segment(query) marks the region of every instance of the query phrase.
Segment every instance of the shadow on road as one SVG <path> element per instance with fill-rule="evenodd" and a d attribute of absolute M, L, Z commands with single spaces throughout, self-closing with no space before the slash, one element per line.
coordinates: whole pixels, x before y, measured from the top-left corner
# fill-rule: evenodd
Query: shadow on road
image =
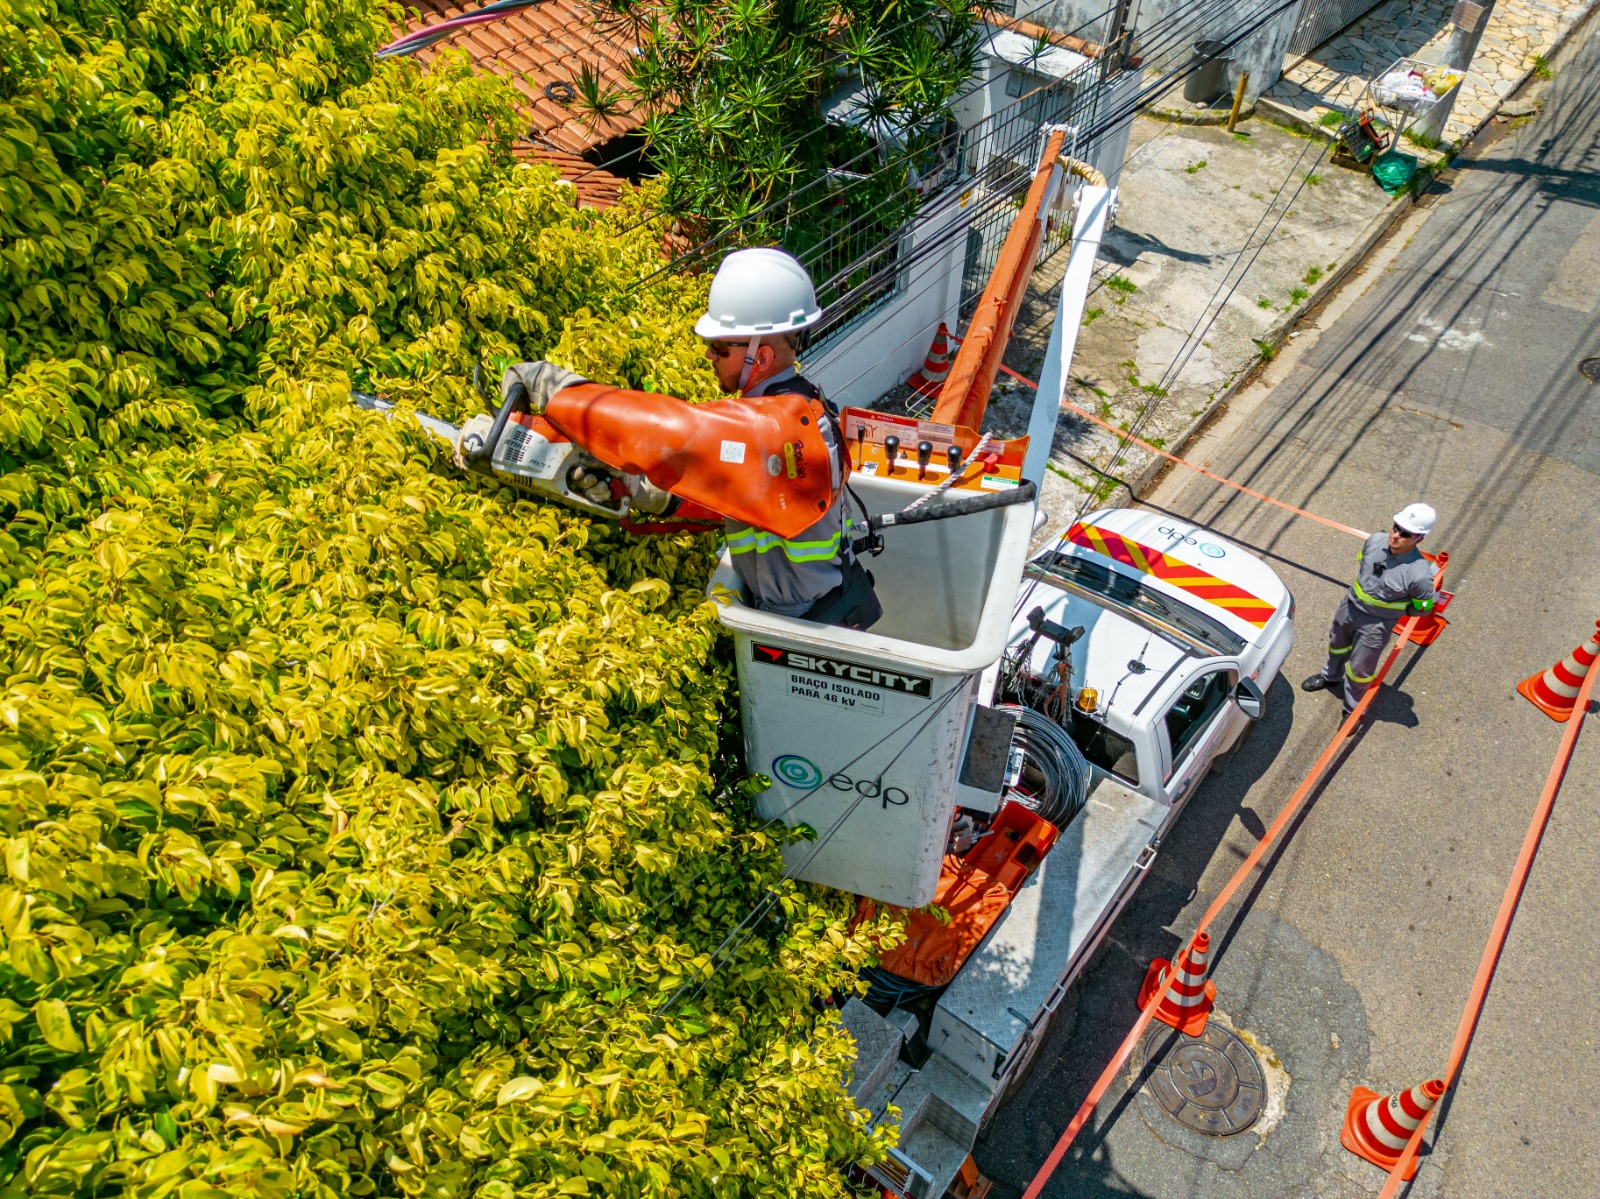
<path fill-rule="evenodd" d="M 1190 933 L 1180 917 L 1198 892 L 1201 877 L 1221 849 L 1240 861 L 1248 854 L 1237 842 L 1258 840 L 1266 826 L 1261 814 L 1246 803 L 1249 793 L 1278 755 L 1292 728 L 1297 692 L 1281 674 L 1271 685 L 1266 712 L 1246 741 L 1220 760 L 1182 814 L 1146 879 L 1061 1007 L 1062 1018 L 1050 1032 L 1022 1089 L 995 1117 L 975 1154 L 980 1170 L 995 1182 L 994 1199 L 1013 1199 L 1022 1192 L 1136 1018 L 1136 993 L 1152 957 L 1173 957 Z M 1056 1199 L 1144 1195 L 1120 1174 L 1103 1137 L 1137 1095 L 1142 1079 L 1119 1096 L 1121 1083 L 1098 1111 L 1058 1169 L 1045 1194 Z M 1236 819 L 1249 836 L 1227 838 Z M 1220 960 L 1226 949 L 1214 942 L 1213 961 Z M 1228 918 L 1235 921 L 1248 909 L 1248 901 Z"/>

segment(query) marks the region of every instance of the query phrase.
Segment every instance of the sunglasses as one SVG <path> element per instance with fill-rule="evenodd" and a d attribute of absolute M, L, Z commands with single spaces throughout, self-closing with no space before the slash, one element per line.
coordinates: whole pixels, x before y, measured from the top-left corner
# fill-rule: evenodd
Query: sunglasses
<path fill-rule="evenodd" d="M 723 359 L 736 350 L 742 350 L 748 346 L 748 342 L 731 343 L 719 341 L 708 341 L 707 346 L 710 353 L 717 359 Z"/>
<path fill-rule="evenodd" d="M 1392 529 L 1395 534 L 1407 539 L 1419 537 L 1422 535 L 1405 529 L 1397 524 L 1393 524 Z"/>

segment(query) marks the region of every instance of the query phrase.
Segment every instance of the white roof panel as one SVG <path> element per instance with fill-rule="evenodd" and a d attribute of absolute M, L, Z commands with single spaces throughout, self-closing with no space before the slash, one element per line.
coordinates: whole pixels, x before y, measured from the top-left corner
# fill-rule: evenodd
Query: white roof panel
<path fill-rule="evenodd" d="M 991 28 L 988 42 L 989 54 L 1010 64 L 1037 74 L 1057 79 L 1063 78 L 1090 61 L 1087 57 L 1054 45 L 1048 45 L 1041 53 L 1034 39 L 1010 30 Z"/>

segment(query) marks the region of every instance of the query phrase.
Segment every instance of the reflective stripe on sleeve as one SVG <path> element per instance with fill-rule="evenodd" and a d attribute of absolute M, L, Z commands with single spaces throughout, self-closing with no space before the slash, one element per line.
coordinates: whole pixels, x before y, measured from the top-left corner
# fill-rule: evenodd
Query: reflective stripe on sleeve
<path fill-rule="evenodd" d="M 1403 611 L 1410 606 L 1411 601 L 1390 602 L 1377 599 L 1368 594 L 1357 581 L 1352 584 L 1352 590 L 1358 600 L 1372 606 L 1390 610 Z"/>

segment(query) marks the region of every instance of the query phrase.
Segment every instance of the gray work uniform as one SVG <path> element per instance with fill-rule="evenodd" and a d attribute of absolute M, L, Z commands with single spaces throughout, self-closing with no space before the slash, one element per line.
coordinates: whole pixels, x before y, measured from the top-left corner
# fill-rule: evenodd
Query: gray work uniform
<path fill-rule="evenodd" d="M 821 518 L 790 540 L 732 519 L 725 521 L 726 538 L 733 565 L 750 603 L 756 608 L 783 616 L 804 616 L 820 598 L 842 585 L 844 564 L 852 559 L 840 433 L 834 420 L 819 421 L 819 433 L 828 449 L 832 487 L 838 496 Z M 744 393 L 753 397 L 796 393 L 820 399 L 821 391 L 789 367 Z"/>
<path fill-rule="evenodd" d="M 1406 614 L 1431 612 L 1435 597 L 1433 565 L 1415 548 L 1398 555 L 1388 552 L 1388 534 L 1381 532 L 1369 535 L 1360 552 L 1356 579 L 1338 606 L 1329 633 L 1329 656 L 1321 676 L 1332 685 L 1343 674 L 1342 704 L 1347 713 L 1353 709 L 1376 676 L 1381 654 L 1395 624 Z"/>

